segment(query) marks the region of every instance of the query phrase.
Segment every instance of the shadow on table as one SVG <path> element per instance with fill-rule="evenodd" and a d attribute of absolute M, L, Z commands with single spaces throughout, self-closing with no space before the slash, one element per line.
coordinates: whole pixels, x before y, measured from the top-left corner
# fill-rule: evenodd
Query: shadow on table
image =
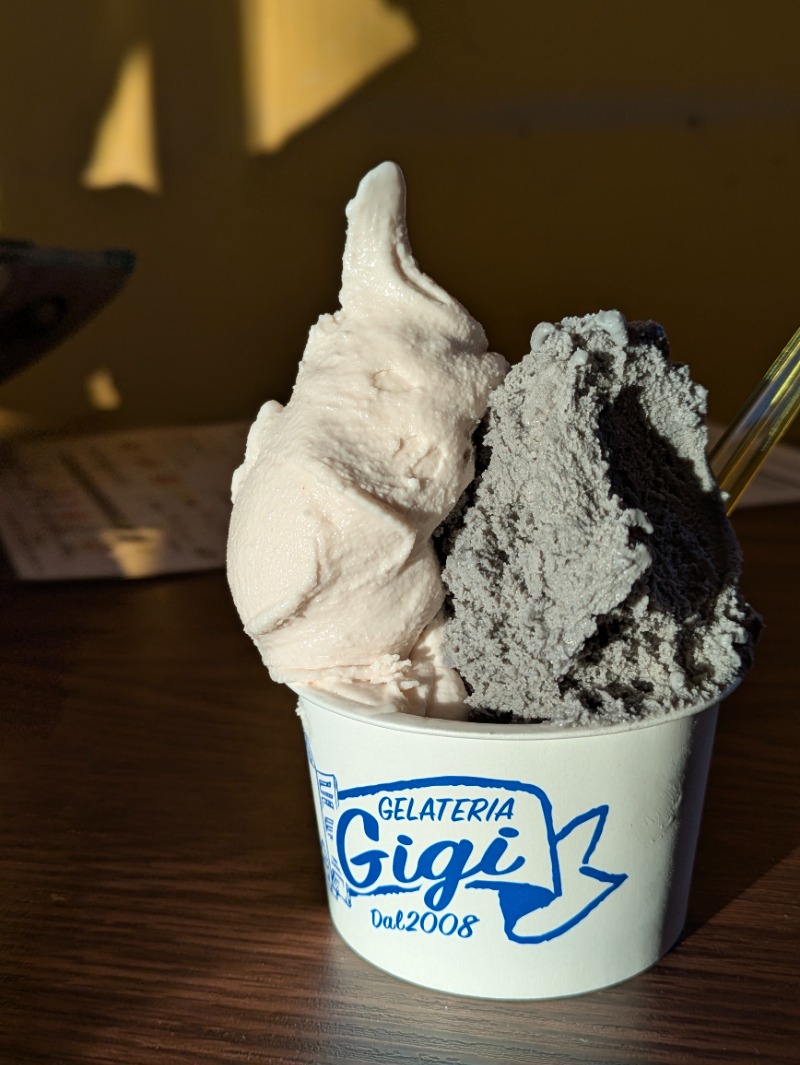
<path fill-rule="evenodd" d="M 799 731 L 794 715 L 790 713 L 791 697 L 786 694 L 770 703 L 770 683 L 758 684 L 755 676 L 721 707 L 695 867 L 693 886 L 685 936 L 699 928 L 751 887 L 800 845 L 800 790 L 797 786 L 796 765 Z"/>

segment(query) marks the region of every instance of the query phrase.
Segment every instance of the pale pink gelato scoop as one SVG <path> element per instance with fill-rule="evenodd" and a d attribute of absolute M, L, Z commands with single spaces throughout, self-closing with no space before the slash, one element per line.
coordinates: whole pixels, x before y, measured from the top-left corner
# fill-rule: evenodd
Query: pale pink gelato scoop
<path fill-rule="evenodd" d="M 460 704 L 464 690 L 456 674 L 443 665 L 438 650 L 438 614 L 445 594 L 430 537 L 474 475 L 471 435 L 485 410 L 489 393 L 508 369 L 503 357 L 488 352 L 484 331 L 462 306 L 419 270 L 412 256 L 405 224 L 405 188 L 400 169 L 386 162 L 367 174 L 347 210 L 348 224 L 339 312 L 322 316 L 310 332 L 292 396 L 285 408 L 273 400 L 264 405 L 250 431 L 244 463 L 234 474 L 227 572 L 236 608 L 275 680 L 342 691 L 365 702 L 447 714 Z"/>

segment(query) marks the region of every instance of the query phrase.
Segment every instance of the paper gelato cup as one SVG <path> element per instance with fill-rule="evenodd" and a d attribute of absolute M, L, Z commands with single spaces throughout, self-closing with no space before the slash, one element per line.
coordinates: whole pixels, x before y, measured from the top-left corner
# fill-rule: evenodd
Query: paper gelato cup
<path fill-rule="evenodd" d="M 305 733 L 331 915 L 338 933 L 353 950 L 381 969 L 416 984 L 456 994 L 508 999 L 534 999 L 573 995 L 620 982 L 650 967 L 675 943 L 683 926 L 717 715 L 717 703 L 636 725 L 575 730 L 535 725 L 489 725 L 421 718 L 390 711 L 382 713 L 311 690 L 302 690 L 298 708 Z"/>

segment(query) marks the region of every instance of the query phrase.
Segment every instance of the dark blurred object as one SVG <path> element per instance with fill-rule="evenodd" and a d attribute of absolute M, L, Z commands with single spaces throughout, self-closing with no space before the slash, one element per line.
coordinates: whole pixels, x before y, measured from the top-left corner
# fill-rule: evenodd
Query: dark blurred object
<path fill-rule="evenodd" d="M 135 254 L 125 250 L 88 251 L 39 247 L 27 241 L 0 240 L 0 381 L 9 378 L 42 356 L 85 323 L 113 299 L 126 283 L 135 265 Z"/>

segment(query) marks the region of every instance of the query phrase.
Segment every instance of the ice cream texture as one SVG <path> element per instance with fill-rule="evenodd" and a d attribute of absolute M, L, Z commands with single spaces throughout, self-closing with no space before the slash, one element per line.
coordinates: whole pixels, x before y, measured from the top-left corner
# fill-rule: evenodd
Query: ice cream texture
<path fill-rule="evenodd" d="M 289 403 L 266 402 L 250 430 L 243 464 L 234 475 L 227 572 L 235 604 L 273 679 L 298 687 L 316 687 L 374 708 L 482 720 L 612 724 L 697 706 L 720 697 L 748 669 L 759 620 L 738 592 L 740 553 L 706 458 L 705 393 L 668 355 L 666 336 L 655 322 L 629 323 L 615 310 L 536 326 L 528 355 L 510 370 L 503 357 L 489 352 L 485 332 L 463 307 L 420 271 L 411 253 L 405 222 L 405 188 L 399 167 L 387 162 L 367 174 L 349 206 L 339 310 L 312 327 Z"/>
<path fill-rule="evenodd" d="M 440 651 L 443 584 L 431 537 L 474 476 L 473 431 L 483 415 L 490 390 L 501 381 L 508 367 L 502 356 L 489 352 L 484 330 L 461 305 L 422 272 L 413 258 L 406 229 L 404 181 L 398 166 L 385 162 L 366 175 L 347 209 L 348 223 L 339 311 L 322 316 L 311 330 L 289 403 L 266 402 L 249 432 L 244 461 L 234 476 L 228 550 L 228 576 L 234 602 L 273 679 L 290 684 L 318 686 L 368 704 L 397 706 L 417 713 L 434 704 L 444 715 L 461 707 L 464 691 L 458 674 L 444 665 Z"/>
<path fill-rule="evenodd" d="M 627 323 L 621 314 L 612 311 L 540 325 L 533 332 L 531 353 L 512 369 L 490 399 L 479 474 L 469 496 L 442 531 L 449 615 L 445 628 L 445 656 L 467 683 L 469 704 L 480 717 L 567 724 L 614 723 L 687 708 L 718 698 L 748 668 L 758 620 L 738 592 L 739 550 L 718 489 L 706 461 L 705 390 L 692 382 L 687 368 L 669 361 L 665 334 L 655 323 Z"/>

